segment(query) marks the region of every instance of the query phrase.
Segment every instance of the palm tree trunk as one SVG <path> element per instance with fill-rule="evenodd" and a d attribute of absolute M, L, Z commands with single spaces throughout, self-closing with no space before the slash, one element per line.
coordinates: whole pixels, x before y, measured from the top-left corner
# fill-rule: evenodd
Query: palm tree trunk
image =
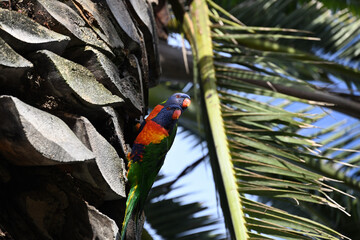
<path fill-rule="evenodd" d="M 64 1 L 42 0 L 0 1 L 0 204 L 0 238 L 9 239 L 117 239 L 123 217 L 126 197 L 125 156 L 134 137 L 133 126 L 146 111 L 149 86 L 156 85 L 160 73 L 154 16 L 151 3 L 143 1 L 124 1 L 116 0 L 98 1 L 84 0 Z M 128 240 L 142 234 L 141 229 L 136 233 L 129 231 Z"/>

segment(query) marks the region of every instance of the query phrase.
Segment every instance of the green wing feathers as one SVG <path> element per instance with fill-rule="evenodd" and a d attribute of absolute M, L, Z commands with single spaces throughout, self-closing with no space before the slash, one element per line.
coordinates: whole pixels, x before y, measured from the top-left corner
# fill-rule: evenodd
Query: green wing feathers
<path fill-rule="evenodd" d="M 140 192 L 137 184 L 130 189 L 128 197 L 126 204 L 126 208 L 125 215 L 122 227 L 121 236 L 121 240 L 124 240 L 125 238 L 126 229 L 130 219 L 139 200 L 140 194 Z"/>
<path fill-rule="evenodd" d="M 126 210 L 122 228 L 121 236 L 121 240 L 124 240 L 127 226 L 130 219 L 133 214 L 137 214 L 142 211 L 148 194 L 161 167 L 165 158 L 167 152 L 171 146 L 174 140 L 176 133 L 176 126 L 168 137 L 164 139 L 158 144 L 150 144 L 145 147 L 143 158 L 142 162 L 132 162 L 130 165 L 128 177 L 129 182 L 137 183 L 132 186 L 129 192 L 128 197 L 126 204 Z M 135 223 L 137 219 L 135 215 Z"/>

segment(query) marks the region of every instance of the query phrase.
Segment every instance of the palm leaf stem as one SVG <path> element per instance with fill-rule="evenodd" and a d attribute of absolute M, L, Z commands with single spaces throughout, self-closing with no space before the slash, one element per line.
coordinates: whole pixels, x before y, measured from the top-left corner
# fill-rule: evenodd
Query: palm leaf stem
<path fill-rule="evenodd" d="M 346 99 L 342 97 L 316 90 L 307 91 L 310 89 L 305 89 L 301 87 L 294 88 L 285 86 L 281 84 L 271 83 L 264 81 L 245 78 L 235 78 L 220 74 L 217 77 L 230 80 L 237 80 L 248 83 L 254 85 L 262 87 L 269 90 L 275 90 L 277 92 L 296 97 L 309 100 L 308 104 L 315 104 L 321 106 L 325 106 L 346 114 L 353 117 L 360 119 L 360 103 Z"/>
<path fill-rule="evenodd" d="M 248 237 L 247 230 L 245 226 L 245 218 L 242 210 L 243 208 L 239 199 L 238 187 L 236 184 L 236 179 L 229 149 L 223 121 L 221 114 L 221 105 L 217 91 L 216 80 L 213 57 L 213 51 L 209 15 L 209 11 L 206 2 L 203 0 L 194 0 L 191 5 L 191 14 L 193 17 L 193 24 L 196 42 L 197 62 L 201 78 L 202 96 L 206 106 L 209 123 L 212 135 L 212 139 L 213 143 L 216 148 L 216 154 L 226 194 L 227 204 L 231 213 L 232 227 L 229 229 L 233 230 L 232 234 L 234 234 L 233 238 L 246 240 Z"/>

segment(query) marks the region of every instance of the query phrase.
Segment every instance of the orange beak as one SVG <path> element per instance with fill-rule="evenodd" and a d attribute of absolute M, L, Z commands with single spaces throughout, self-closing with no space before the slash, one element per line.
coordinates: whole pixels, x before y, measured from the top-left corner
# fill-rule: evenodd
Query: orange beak
<path fill-rule="evenodd" d="M 186 108 L 191 104 L 191 100 L 189 98 L 185 98 L 183 101 L 182 106 L 182 108 Z"/>
<path fill-rule="evenodd" d="M 178 120 L 181 114 L 181 110 L 176 110 L 173 112 L 172 119 L 176 120 L 177 118 Z"/>

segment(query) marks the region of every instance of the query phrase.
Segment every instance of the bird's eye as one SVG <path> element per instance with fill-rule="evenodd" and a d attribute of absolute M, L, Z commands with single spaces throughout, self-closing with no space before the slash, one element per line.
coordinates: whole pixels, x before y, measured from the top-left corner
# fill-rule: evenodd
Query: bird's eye
<path fill-rule="evenodd" d="M 176 95 L 176 98 L 180 98 L 180 95 Z"/>
<path fill-rule="evenodd" d="M 170 110 L 170 107 L 167 107 L 166 110 Z"/>

